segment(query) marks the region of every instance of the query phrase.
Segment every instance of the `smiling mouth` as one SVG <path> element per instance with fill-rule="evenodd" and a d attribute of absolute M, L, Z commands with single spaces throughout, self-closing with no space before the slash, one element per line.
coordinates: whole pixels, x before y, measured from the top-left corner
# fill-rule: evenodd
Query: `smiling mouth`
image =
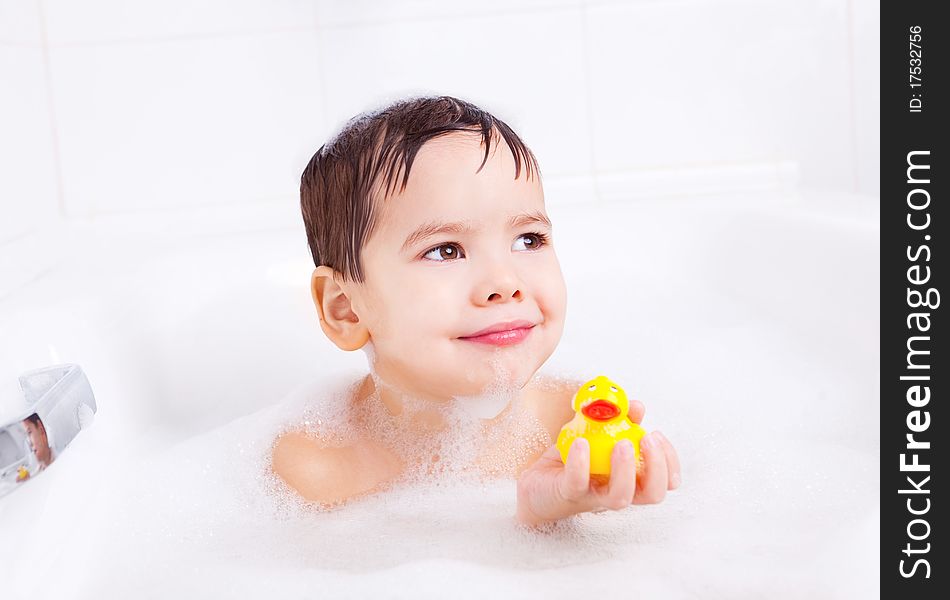
<path fill-rule="evenodd" d="M 528 336 L 535 326 L 533 325 L 529 327 L 523 327 L 488 333 L 476 336 L 460 337 L 459 340 L 495 346 L 508 346 L 521 343 Z"/>

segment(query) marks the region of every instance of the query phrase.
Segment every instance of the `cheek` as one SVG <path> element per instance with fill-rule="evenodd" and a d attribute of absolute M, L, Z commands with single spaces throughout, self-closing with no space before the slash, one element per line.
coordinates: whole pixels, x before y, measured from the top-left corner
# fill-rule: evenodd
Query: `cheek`
<path fill-rule="evenodd" d="M 558 261 L 554 259 L 542 267 L 533 271 L 531 276 L 532 289 L 536 290 L 536 295 L 540 307 L 546 318 L 555 321 L 563 321 L 566 310 L 567 295 L 565 282 Z"/>
<path fill-rule="evenodd" d="M 429 278 L 406 278 L 376 299 L 375 310 L 370 311 L 374 316 L 372 330 L 375 335 L 398 345 L 425 343 L 426 339 L 434 336 L 443 338 L 454 333 L 458 325 L 457 320 L 459 301 L 457 286 L 446 285 L 440 282 L 438 285 Z"/>
<path fill-rule="evenodd" d="M 458 318 L 460 303 L 457 290 L 453 291 L 449 286 L 428 286 L 414 289 L 411 293 L 412 297 L 411 303 L 404 305 L 404 314 L 400 315 L 405 323 L 412 326 L 413 331 L 424 332 L 431 336 L 443 338 L 448 334 L 453 333 L 458 325 Z"/>

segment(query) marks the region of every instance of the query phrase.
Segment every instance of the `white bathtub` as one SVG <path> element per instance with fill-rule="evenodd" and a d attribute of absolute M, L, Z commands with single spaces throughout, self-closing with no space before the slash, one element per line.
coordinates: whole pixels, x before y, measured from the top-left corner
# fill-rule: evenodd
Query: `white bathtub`
<path fill-rule="evenodd" d="M 97 395 L 98 418 L 43 474 L 0 501 L 1 597 L 14 599 L 40 589 L 42 597 L 267 597 L 283 592 L 293 597 L 575 597 L 584 592 L 667 598 L 862 597 L 877 595 L 879 518 L 878 246 L 877 199 L 826 194 L 763 194 L 550 208 L 556 247 L 568 285 L 568 316 L 562 343 L 543 370 L 582 377 L 605 373 L 647 405 L 646 428 L 662 430 L 679 447 L 684 484 L 661 504 L 580 516 L 544 533 L 523 531 L 514 522 L 514 481 L 455 485 L 450 481 L 370 498 L 331 513 L 298 514 L 263 491 L 268 485 L 255 470 L 278 426 L 300 406 L 281 402 L 291 391 L 328 390 L 367 371 L 364 354 L 339 352 L 321 334 L 309 297 L 309 255 L 301 225 L 281 218 L 268 222 L 207 208 L 205 218 L 166 215 L 146 219 L 114 218 L 68 227 L 50 238 L 55 258 L 31 282 L 0 297 L 3 364 L 23 369 L 61 361 L 82 364 Z M 615 282 L 609 296 L 591 282 L 606 275 Z"/>

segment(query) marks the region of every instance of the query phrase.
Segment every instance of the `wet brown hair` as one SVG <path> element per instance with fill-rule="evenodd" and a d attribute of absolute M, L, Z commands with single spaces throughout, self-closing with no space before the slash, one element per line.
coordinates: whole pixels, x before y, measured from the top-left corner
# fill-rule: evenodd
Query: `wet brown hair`
<path fill-rule="evenodd" d="M 523 161 L 529 178 L 541 172 L 534 154 L 509 126 L 486 111 L 470 103 L 451 96 L 423 96 L 396 101 L 380 109 L 359 114 L 346 122 L 342 129 L 316 152 L 302 173 L 300 191 L 301 209 L 314 266 L 327 265 L 347 279 L 364 282 L 361 249 L 378 224 L 378 203 L 392 195 L 399 172 L 403 172 L 400 192 L 405 190 L 412 164 L 418 151 L 428 140 L 457 131 L 480 133 L 485 149 L 485 156 L 477 172 L 481 170 L 488 158 L 491 142 L 500 135 L 511 151 L 515 162 L 515 179 L 519 178 Z"/>
<path fill-rule="evenodd" d="M 23 420 L 25 425 L 26 420 L 30 422 L 36 427 L 42 428 L 45 433 L 45 426 L 37 413 L 34 413 L 29 416 Z"/>

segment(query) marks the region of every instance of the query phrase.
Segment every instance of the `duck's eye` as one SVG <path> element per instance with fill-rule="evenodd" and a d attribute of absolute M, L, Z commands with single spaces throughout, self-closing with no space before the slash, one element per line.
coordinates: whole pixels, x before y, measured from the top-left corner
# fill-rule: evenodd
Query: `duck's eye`
<path fill-rule="evenodd" d="M 619 390 L 614 386 L 610 386 L 610 390 L 613 392 L 617 392 Z"/>
<path fill-rule="evenodd" d="M 594 391 L 596 388 L 596 384 L 593 384 L 588 387 L 589 392 L 590 391 Z"/>

